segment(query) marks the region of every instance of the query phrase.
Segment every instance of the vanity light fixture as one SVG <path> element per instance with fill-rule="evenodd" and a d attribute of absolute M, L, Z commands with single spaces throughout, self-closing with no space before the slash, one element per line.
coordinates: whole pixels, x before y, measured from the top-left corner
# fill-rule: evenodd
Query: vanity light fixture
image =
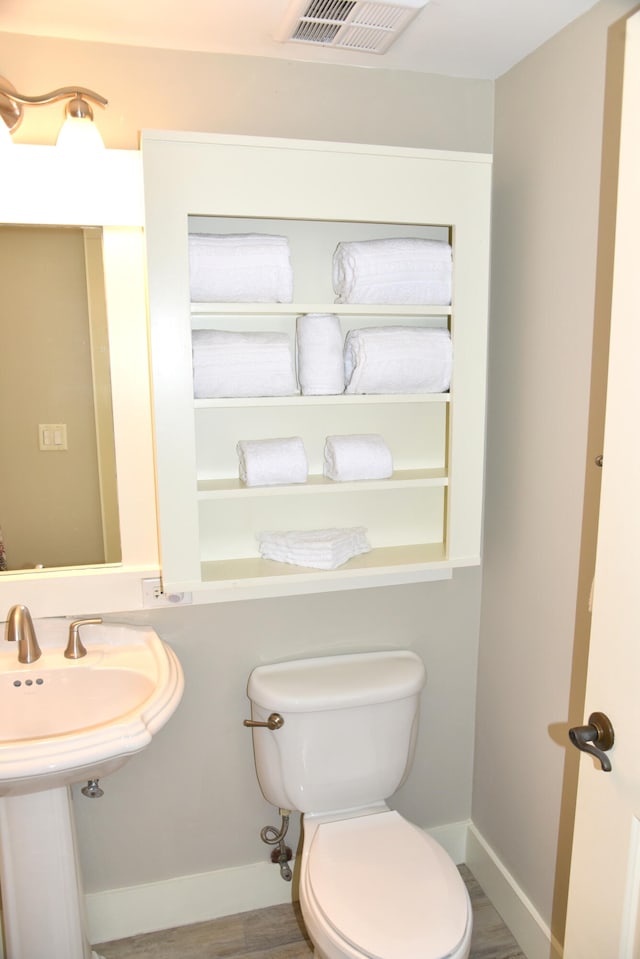
<path fill-rule="evenodd" d="M 57 139 L 57 146 L 100 147 L 104 146 L 101 136 L 93 120 L 93 111 L 88 101 L 91 100 L 105 107 L 108 101 L 96 92 L 79 86 L 70 86 L 59 88 L 39 96 L 28 96 L 17 92 L 10 82 L 0 75 L 0 146 L 19 127 L 22 120 L 24 106 L 40 105 L 67 99 L 65 111 L 66 117 Z"/>

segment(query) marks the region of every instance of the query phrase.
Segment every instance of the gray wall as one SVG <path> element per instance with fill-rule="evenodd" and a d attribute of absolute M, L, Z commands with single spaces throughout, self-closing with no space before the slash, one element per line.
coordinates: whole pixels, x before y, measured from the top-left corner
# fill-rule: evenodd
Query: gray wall
<path fill-rule="evenodd" d="M 396 806 L 423 826 L 466 820 L 470 813 L 474 706 L 480 579 L 476 571 L 463 571 L 455 582 L 227 604 L 163 610 L 128 616 L 129 621 L 149 621 L 177 652 L 185 672 L 185 696 L 176 714 L 147 751 L 105 781 L 105 796 L 98 803 L 79 799 L 76 809 L 86 891 L 95 891 L 267 860 L 271 851 L 259 841 L 259 828 L 278 819 L 276 811 L 262 799 L 254 774 L 250 732 L 241 723 L 250 714 L 245 685 L 251 668 L 260 663 L 306 655 L 395 647 L 414 648 L 426 663 L 428 676 L 421 717 L 420 746 L 411 778 L 394 800 Z M 298 826 L 294 820 L 291 833 L 293 849 L 297 844 Z"/>
<path fill-rule="evenodd" d="M 607 299 L 610 290 L 611 212 L 615 188 L 616 90 L 622 44 L 622 27 L 609 27 L 636 5 L 622 0 L 605 0 L 497 81 L 494 161 L 493 256 L 484 558 L 473 809 L 473 822 L 561 941 L 562 935 L 578 752 L 566 750 L 568 725 L 582 722 L 582 698 L 589 623 L 588 600 L 593 570 L 599 477 L 593 458 L 600 452 L 605 383 Z M 606 80 L 608 85 L 606 142 L 602 148 Z"/>
<path fill-rule="evenodd" d="M 0 33 L 0 60 L 3 74 L 22 92 L 41 92 L 77 81 L 109 98 L 108 109 L 95 108 L 95 118 L 108 147 L 137 149 L 140 129 L 169 129 L 375 143 L 444 149 L 492 152 L 493 84 L 488 82 L 365 68 L 329 66 L 263 58 L 205 54 L 77 42 Z M 64 114 L 61 104 L 26 111 L 15 142 L 54 143 Z"/>

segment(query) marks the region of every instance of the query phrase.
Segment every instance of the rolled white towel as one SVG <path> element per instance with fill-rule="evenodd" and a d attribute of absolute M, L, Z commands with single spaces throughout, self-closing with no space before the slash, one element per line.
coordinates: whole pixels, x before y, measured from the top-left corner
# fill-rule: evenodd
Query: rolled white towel
<path fill-rule="evenodd" d="M 293 272 L 291 264 L 289 244 L 287 237 L 262 234 L 238 234 L 220 235 L 195 233 L 189 235 L 190 293 L 193 302 L 291 302 L 293 298 Z"/>
<path fill-rule="evenodd" d="M 302 394 L 311 395 L 336 395 L 344 392 L 344 374 L 343 351 L 344 340 L 338 316 L 334 314 L 305 314 L 297 317 L 296 332 L 296 347 L 298 380 Z"/>
<path fill-rule="evenodd" d="M 377 327 L 351 330 L 345 340 L 345 368 L 346 394 L 377 394 L 434 393 L 447 391 L 450 386 L 452 371 L 452 346 L 450 334 L 447 330 L 418 327 Z"/>
<path fill-rule="evenodd" d="M 451 303 L 452 289 L 452 251 L 449 243 L 433 239 L 413 238 L 383 238 L 339 243 L 333 256 L 333 284 L 337 303 L 416 304 L 442 305 Z"/>
<path fill-rule="evenodd" d="M 300 437 L 289 437 L 239 441 L 236 447 L 239 459 L 239 477 L 248 486 L 264 486 L 295 483 L 305 483 L 308 475 L 308 463 L 304 443 Z"/>
<path fill-rule="evenodd" d="M 218 397 L 248 397 L 293 395 L 299 393 L 290 341 L 287 333 L 271 332 L 254 332 L 240 333 L 217 330 L 197 330 L 192 333 L 194 384 L 194 394 L 196 398 Z"/>
<path fill-rule="evenodd" d="M 332 528 L 305 531 L 263 532 L 258 535 L 259 551 L 262 557 L 294 565 L 328 570 L 337 568 L 356 555 L 369 552 L 371 548 L 364 527 L 341 529 Z"/>
<path fill-rule="evenodd" d="M 325 441 L 323 474 L 334 481 L 380 479 L 391 477 L 393 470 L 392 454 L 383 437 L 378 434 L 345 434 L 327 436 Z"/>

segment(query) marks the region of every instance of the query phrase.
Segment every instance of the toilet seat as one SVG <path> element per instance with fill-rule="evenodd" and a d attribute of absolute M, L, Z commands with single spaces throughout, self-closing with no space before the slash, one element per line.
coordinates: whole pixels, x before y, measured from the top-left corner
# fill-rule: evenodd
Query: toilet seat
<path fill-rule="evenodd" d="M 470 933 L 470 906 L 465 886 L 453 862 L 438 843 L 394 811 L 388 811 L 346 819 L 318 823 L 312 838 L 307 861 L 307 891 L 324 922 L 341 939 L 369 959 L 445 959 L 469 954 L 459 950 Z"/>

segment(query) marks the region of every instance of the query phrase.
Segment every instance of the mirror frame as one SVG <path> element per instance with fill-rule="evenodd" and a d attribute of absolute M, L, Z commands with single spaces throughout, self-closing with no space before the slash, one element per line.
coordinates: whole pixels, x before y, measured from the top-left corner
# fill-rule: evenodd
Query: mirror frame
<path fill-rule="evenodd" d="M 0 224 L 102 227 L 105 282 L 112 388 L 118 501 L 122 556 L 120 564 L 5 572 L 0 575 L 0 621 L 5 620 L 11 605 L 24 603 L 36 617 L 107 613 L 143 609 L 141 579 L 160 575 L 158 548 L 145 278 L 146 272 L 143 231 L 144 211 L 141 155 L 138 151 L 106 150 L 93 154 L 68 153 L 56 147 L 15 144 L 0 151 L 0 170 L 4 187 L 0 194 Z"/>

